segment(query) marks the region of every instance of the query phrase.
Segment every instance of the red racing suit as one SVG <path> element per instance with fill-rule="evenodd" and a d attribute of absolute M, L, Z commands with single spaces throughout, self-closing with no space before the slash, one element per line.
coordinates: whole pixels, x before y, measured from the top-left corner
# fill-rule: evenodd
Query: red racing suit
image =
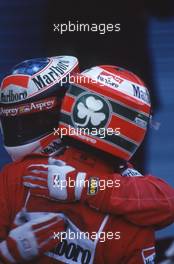
<path fill-rule="evenodd" d="M 111 179 L 113 181 L 120 180 L 120 187 L 105 188 L 105 190 L 97 193 L 93 196 L 85 196 L 84 202 L 89 206 L 98 210 L 104 213 L 108 213 L 114 215 L 121 215 L 131 222 L 143 226 L 153 226 L 153 228 L 158 229 L 162 228 L 174 222 L 174 189 L 164 181 L 151 175 L 146 175 L 141 177 L 133 176 L 132 177 L 126 176 L 122 176 L 118 174 L 114 174 L 112 167 L 107 167 L 107 171 L 105 171 L 106 165 L 106 161 L 91 154 L 93 153 L 88 154 L 76 148 L 71 147 L 61 156 L 58 158 L 68 163 L 67 164 L 72 166 L 83 172 L 85 169 L 85 164 L 87 164 L 86 170 L 90 176 L 98 176 L 106 181 Z M 95 169 L 95 173 L 90 171 L 91 169 Z"/>
<path fill-rule="evenodd" d="M 28 189 L 23 188 L 22 177 L 26 168 L 32 164 L 47 164 L 49 160 L 45 157 L 40 157 L 34 156 L 26 158 L 22 161 L 13 163 L 7 166 L 4 169 L 0 178 L 0 205 L 1 209 L 0 220 L 0 235 L 1 241 L 7 237 L 10 230 L 19 223 L 20 211 L 24 208 L 28 212 L 29 220 L 45 212 L 56 212 L 62 216 L 67 221 L 67 233 L 73 233 L 73 240 L 69 236 L 62 240 L 52 252 L 47 252 L 45 256 L 33 263 L 111 263 L 131 264 L 140 263 L 153 263 L 154 255 L 154 233 L 152 227 L 140 227 L 130 222 L 136 222 L 137 215 L 137 223 L 143 225 L 147 225 L 146 219 L 150 216 L 155 218 L 156 212 L 160 220 L 156 221 L 151 219 L 150 224 L 154 225 L 156 224 L 164 225 L 173 221 L 173 216 L 170 210 L 173 197 L 173 189 L 162 181 L 150 176 L 144 178 L 138 177 L 129 178 L 120 176 L 124 184 L 118 189 L 114 189 L 109 192 L 106 192 L 108 197 L 106 203 L 111 202 L 112 205 L 108 204 L 108 209 L 105 204 L 101 210 L 113 211 L 115 215 L 118 210 L 118 216 L 112 216 L 98 212 L 90 208 L 85 203 L 91 202 L 94 208 L 95 202 L 99 203 L 98 198 L 103 198 L 103 196 L 98 197 L 84 203 L 75 203 L 67 204 L 32 196 L 29 194 Z M 81 153 L 70 147 L 62 156 L 58 156 L 57 159 L 62 159 L 72 166 L 78 167 L 78 170 L 87 171 L 92 175 L 110 175 L 111 169 L 104 163 L 96 158 L 94 163 L 93 157 L 85 158 L 82 164 Z M 149 198 L 155 203 L 155 207 L 157 211 L 153 211 L 154 205 L 148 204 Z M 136 182 L 141 180 L 142 179 L 137 188 Z M 136 206 L 137 214 L 132 206 Z M 125 205 L 125 209 L 119 209 Z M 87 236 L 84 238 L 84 231 Z M 144 185 L 147 189 L 142 189 Z M 129 192 L 125 189 L 129 188 Z M 120 197 L 120 201 L 116 201 Z M 141 201 L 144 196 L 146 198 Z M 160 214 L 160 206 L 162 207 Z"/>

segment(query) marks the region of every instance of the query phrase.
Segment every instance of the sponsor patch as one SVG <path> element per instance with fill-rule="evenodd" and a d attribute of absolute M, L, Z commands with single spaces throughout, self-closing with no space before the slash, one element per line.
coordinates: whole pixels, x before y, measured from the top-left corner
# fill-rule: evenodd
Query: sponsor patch
<path fill-rule="evenodd" d="M 88 193 L 87 191 L 88 195 L 94 195 L 98 192 L 99 186 L 99 178 L 95 177 L 91 177 L 89 178 L 88 187 Z"/>
<path fill-rule="evenodd" d="M 61 78 L 66 72 L 67 71 L 69 66 L 69 62 L 66 62 L 58 61 L 56 65 L 53 65 L 46 70 L 42 73 L 38 74 L 32 78 L 32 80 L 38 89 L 39 90 L 47 87 L 56 82 L 56 80 Z"/>
<path fill-rule="evenodd" d="M 60 141 L 58 140 L 54 140 L 56 141 L 53 141 L 48 145 L 44 148 L 42 149 L 41 153 L 48 156 L 51 156 L 57 153 L 62 150 L 62 146 Z"/>
<path fill-rule="evenodd" d="M 147 122 L 141 118 L 137 117 L 136 117 L 134 121 L 135 121 L 136 124 L 143 128 L 146 128 L 147 126 Z"/>
<path fill-rule="evenodd" d="M 55 257 L 57 260 L 59 256 L 61 257 L 63 256 L 66 260 L 70 261 L 65 263 L 80 263 L 89 264 L 92 258 L 90 250 L 85 248 L 86 247 L 81 246 L 76 243 L 74 243 L 65 239 L 59 243 L 56 248 L 49 253 L 47 253 L 47 256 L 51 256 L 49 257 L 55 256 Z M 57 254 L 57 258 L 56 256 Z"/>
<path fill-rule="evenodd" d="M 77 100 L 74 105 L 72 115 L 72 119 L 74 126 L 80 128 L 80 127 L 87 128 L 91 129 L 94 128 L 106 127 L 110 117 L 111 108 L 107 101 L 102 97 L 94 94 L 92 93 L 82 93 Z"/>
<path fill-rule="evenodd" d="M 10 85 L 12 86 L 13 85 L 20 86 L 20 87 L 25 89 L 28 88 L 29 77 L 25 75 L 16 75 L 12 76 L 9 76 L 4 79 L 2 85 L 1 84 L 1 89 L 4 90 Z"/>
<path fill-rule="evenodd" d="M 104 71 L 102 72 L 98 75 L 97 80 L 107 86 L 111 86 L 113 88 L 117 88 L 119 87 L 119 83 L 120 85 L 124 80 L 120 78 L 120 77 Z"/>
<path fill-rule="evenodd" d="M 59 83 L 62 85 L 68 79 L 64 79 L 77 69 L 78 61 L 75 57 L 69 56 L 56 56 L 58 57 L 47 58 L 47 60 L 43 62 L 39 60 L 32 63 L 27 61 L 22 63 L 21 66 L 19 64 L 17 69 L 13 70 L 12 75 L 5 77 L 1 86 L 0 97 L 1 103 L 15 103 L 23 101 L 37 95 L 42 91 L 46 90 L 51 87 Z"/>
<path fill-rule="evenodd" d="M 126 170 L 122 172 L 122 176 L 126 176 L 135 177 L 144 176 L 136 170 L 131 168 L 127 168 Z"/>
<path fill-rule="evenodd" d="M 142 252 L 142 257 L 144 262 L 142 263 L 147 264 L 155 264 L 155 255 L 156 257 L 155 251 L 155 247 L 149 247 L 151 248 L 143 249 Z"/>
<path fill-rule="evenodd" d="M 54 188 L 60 187 L 60 178 L 58 174 L 54 175 L 53 176 L 53 183 L 52 183 Z"/>
<path fill-rule="evenodd" d="M 134 95 L 134 96 L 143 101 L 149 104 L 150 103 L 150 99 L 148 91 L 143 87 L 141 87 L 137 85 L 132 84 Z"/>
<path fill-rule="evenodd" d="M 132 97 L 144 103 L 149 105 L 150 103 L 150 98 L 148 90 L 145 86 L 137 84 L 114 74 L 113 74 L 110 72 L 99 67 L 94 67 L 90 69 L 83 72 L 82 71 L 83 76 L 84 76 L 96 81 L 97 82 L 101 83 L 101 86 L 104 85 L 115 90 Z"/>
<path fill-rule="evenodd" d="M 26 104 L 18 105 L 20 106 L 8 107 L 0 107 L 0 116 L 14 116 L 28 114 L 32 113 L 45 111 L 48 110 L 55 108 L 57 104 L 57 100 L 56 97 L 50 97 L 52 98 L 45 99 L 38 101 Z"/>
<path fill-rule="evenodd" d="M 27 99 L 27 91 L 17 92 L 12 91 L 14 90 L 9 90 L 5 92 L 1 92 L 1 103 L 13 103 Z"/>

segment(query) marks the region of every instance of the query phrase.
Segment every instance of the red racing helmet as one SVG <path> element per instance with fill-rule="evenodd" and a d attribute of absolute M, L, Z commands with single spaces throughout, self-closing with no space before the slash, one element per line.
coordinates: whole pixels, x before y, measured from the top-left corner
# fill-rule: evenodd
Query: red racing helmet
<path fill-rule="evenodd" d="M 129 160 L 136 151 L 142 142 L 146 133 L 150 117 L 151 106 L 148 89 L 140 78 L 131 72 L 122 68 L 115 66 L 104 65 L 100 66 L 96 66 L 77 74 L 72 78 L 62 104 L 59 124 L 61 131 L 69 136 L 122 159 Z"/>
<path fill-rule="evenodd" d="M 66 89 L 64 83 L 68 81 L 70 75 L 79 71 L 77 58 L 70 56 L 55 56 L 55 57 L 32 59 L 25 61 L 15 66 L 7 76 L 2 81 L 0 89 L 0 112 L 1 128 L 3 136 L 3 140 L 5 148 L 13 160 L 17 160 L 33 152 L 41 152 L 44 154 L 50 154 L 56 152 L 59 146 L 60 140 L 57 135 L 54 135 L 54 128 L 58 128 L 60 108 Z"/>

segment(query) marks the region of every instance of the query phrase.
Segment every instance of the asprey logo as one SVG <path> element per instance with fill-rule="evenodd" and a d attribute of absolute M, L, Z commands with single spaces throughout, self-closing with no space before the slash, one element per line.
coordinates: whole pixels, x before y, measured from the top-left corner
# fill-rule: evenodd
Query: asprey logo
<path fill-rule="evenodd" d="M 73 108 L 72 118 L 73 124 L 74 122 L 75 127 L 85 127 L 89 129 L 90 130 L 94 128 L 96 128 L 105 127 L 108 122 L 110 114 L 110 108 L 107 102 L 104 98 L 94 94 L 86 93 L 88 94 L 82 94 L 77 100 Z"/>
<path fill-rule="evenodd" d="M 120 78 L 120 77 L 110 73 L 108 73 L 105 71 L 102 72 L 98 75 L 97 80 L 103 84 L 104 85 L 110 86 L 110 87 L 114 88 L 118 88 L 119 86 L 124 80 Z"/>
<path fill-rule="evenodd" d="M 44 111 L 51 109 L 56 106 L 56 100 L 55 98 L 51 98 L 49 99 L 45 99 L 35 102 L 26 104 L 18 105 L 20 106 L 10 107 L 1 107 L 0 110 L 0 115 L 3 116 L 13 116 L 25 114 L 37 112 Z"/>
<path fill-rule="evenodd" d="M 67 70 L 69 66 L 69 61 L 59 61 L 55 64 L 56 63 L 52 63 L 48 69 L 46 69 L 42 72 L 39 73 L 41 74 L 38 74 L 31 79 L 34 83 L 38 89 L 39 90 L 47 87 L 55 82 L 56 82 L 64 75 Z"/>

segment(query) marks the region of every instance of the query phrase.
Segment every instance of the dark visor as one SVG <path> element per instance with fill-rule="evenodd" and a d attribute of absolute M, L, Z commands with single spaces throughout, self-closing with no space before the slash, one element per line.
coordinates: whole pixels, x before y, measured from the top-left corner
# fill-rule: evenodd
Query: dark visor
<path fill-rule="evenodd" d="M 3 132 L 4 142 L 5 146 L 10 146 L 8 147 L 22 145 L 30 143 L 51 133 L 52 133 L 54 128 L 57 128 L 59 120 L 60 106 L 60 104 L 57 104 L 54 108 L 47 110 L 36 112 L 25 114 L 12 116 L 10 115 L 4 116 L 6 115 L 1 115 L 1 121 Z"/>

